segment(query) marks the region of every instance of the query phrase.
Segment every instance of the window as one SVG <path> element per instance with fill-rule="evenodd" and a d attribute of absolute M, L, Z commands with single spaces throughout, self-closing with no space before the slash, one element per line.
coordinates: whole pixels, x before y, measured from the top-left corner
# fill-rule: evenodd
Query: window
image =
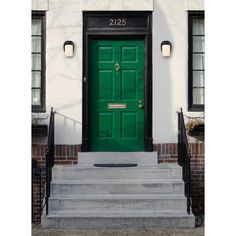
<path fill-rule="evenodd" d="M 33 12 L 32 18 L 31 39 L 31 49 L 32 61 L 31 65 L 32 73 L 32 80 L 31 84 L 32 88 L 32 111 L 35 112 L 44 112 L 45 110 L 45 36 L 44 23 L 45 25 L 44 18 L 44 13 L 37 12 Z"/>
<path fill-rule="evenodd" d="M 205 83 L 204 79 L 205 69 L 205 45 L 204 22 L 204 12 L 189 12 L 188 20 L 189 26 L 189 71 L 188 78 L 189 76 L 188 89 L 188 105 L 190 111 L 204 111 L 204 97 L 205 89 L 204 85 Z"/>

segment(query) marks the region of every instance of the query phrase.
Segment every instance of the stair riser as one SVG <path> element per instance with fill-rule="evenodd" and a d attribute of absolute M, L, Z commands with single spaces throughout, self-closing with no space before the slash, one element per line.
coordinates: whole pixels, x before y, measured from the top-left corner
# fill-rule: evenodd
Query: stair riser
<path fill-rule="evenodd" d="M 54 199 L 50 199 L 49 206 L 51 211 L 74 211 L 78 210 L 83 211 L 94 211 L 96 208 L 96 211 L 154 211 L 186 211 L 186 199 L 182 199 L 96 199 L 88 200 L 84 199 L 62 200 Z"/>
<path fill-rule="evenodd" d="M 65 169 L 53 169 L 53 179 L 76 180 L 102 179 L 157 179 L 182 179 L 182 170 L 180 169 L 155 169 L 157 170 L 149 169 L 144 170 L 140 169 L 129 169 L 129 170 L 113 168 L 109 169 L 84 169 L 72 168 L 68 169 L 64 168 Z"/>
<path fill-rule="evenodd" d="M 78 153 L 78 165 L 85 166 L 93 166 L 94 163 L 98 164 L 109 163 L 117 164 L 120 163 L 127 163 L 125 164 L 134 163 L 144 165 L 157 165 L 158 160 L 157 159 L 157 153 L 155 152 L 86 152 L 82 152 Z"/>
<path fill-rule="evenodd" d="M 51 193 L 53 195 L 81 195 L 88 194 L 86 195 L 95 194 L 172 194 L 170 193 L 177 194 L 183 194 L 184 192 L 184 184 L 182 183 L 148 183 L 146 184 L 52 184 Z"/>
<path fill-rule="evenodd" d="M 194 228 L 195 223 L 193 215 L 188 217 L 150 217 L 152 218 L 146 217 L 138 217 L 128 218 L 124 217 L 120 218 L 112 217 L 106 218 L 108 217 L 68 217 L 42 218 L 41 226 L 44 228 L 59 228 L 78 229 L 83 228 L 100 229 L 104 229 L 104 228 L 108 229 L 125 228 L 123 229 L 132 228 Z"/>

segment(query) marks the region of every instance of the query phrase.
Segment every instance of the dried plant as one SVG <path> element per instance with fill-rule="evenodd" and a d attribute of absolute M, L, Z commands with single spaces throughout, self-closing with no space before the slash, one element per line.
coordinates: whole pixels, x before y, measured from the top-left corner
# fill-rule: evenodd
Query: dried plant
<path fill-rule="evenodd" d="M 197 119 L 193 119 L 187 122 L 185 126 L 186 130 L 186 131 L 188 134 L 192 132 L 194 129 L 200 125 L 204 125 L 204 120 L 200 118 L 195 118 Z"/>

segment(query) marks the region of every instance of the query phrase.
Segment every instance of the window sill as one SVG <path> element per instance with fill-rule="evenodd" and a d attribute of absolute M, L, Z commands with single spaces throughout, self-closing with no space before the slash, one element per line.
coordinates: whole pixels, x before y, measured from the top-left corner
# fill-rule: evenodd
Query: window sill
<path fill-rule="evenodd" d="M 193 106 L 187 110 L 189 111 L 187 112 L 204 112 L 204 106 L 198 105 L 200 106 Z"/>

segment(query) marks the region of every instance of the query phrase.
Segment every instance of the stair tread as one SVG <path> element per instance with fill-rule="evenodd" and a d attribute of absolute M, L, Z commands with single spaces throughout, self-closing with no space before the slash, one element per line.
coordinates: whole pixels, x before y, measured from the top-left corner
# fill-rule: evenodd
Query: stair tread
<path fill-rule="evenodd" d="M 107 194 L 103 195 L 99 194 L 98 195 L 94 194 L 96 195 L 53 195 L 49 198 L 51 199 L 58 200 L 65 200 L 84 199 L 107 199 L 186 199 L 186 197 L 182 194 Z"/>
<path fill-rule="evenodd" d="M 84 170 L 88 169 L 97 170 L 106 170 L 110 169 L 115 170 L 143 170 L 148 169 L 159 170 L 167 169 L 165 170 L 177 169 L 181 169 L 181 168 L 178 164 L 172 163 L 161 163 L 156 166 L 148 165 L 140 165 L 133 167 L 115 167 L 117 168 L 109 167 L 98 167 L 92 166 L 68 165 L 54 165 L 54 167 L 52 168 L 59 169 L 79 169 Z"/>
<path fill-rule="evenodd" d="M 192 217 L 193 215 L 183 211 L 72 211 L 74 212 L 68 211 L 50 211 L 48 215 L 46 217 L 95 217 L 123 217 L 121 218 L 128 217 L 176 217 Z"/>
<path fill-rule="evenodd" d="M 183 180 L 181 179 L 94 179 L 84 180 L 70 179 L 72 180 L 64 179 L 53 179 L 51 183 L 54 184 L 137 184 L 142 183 L 146 184 L 165 183 L 183 183 Z"/>

